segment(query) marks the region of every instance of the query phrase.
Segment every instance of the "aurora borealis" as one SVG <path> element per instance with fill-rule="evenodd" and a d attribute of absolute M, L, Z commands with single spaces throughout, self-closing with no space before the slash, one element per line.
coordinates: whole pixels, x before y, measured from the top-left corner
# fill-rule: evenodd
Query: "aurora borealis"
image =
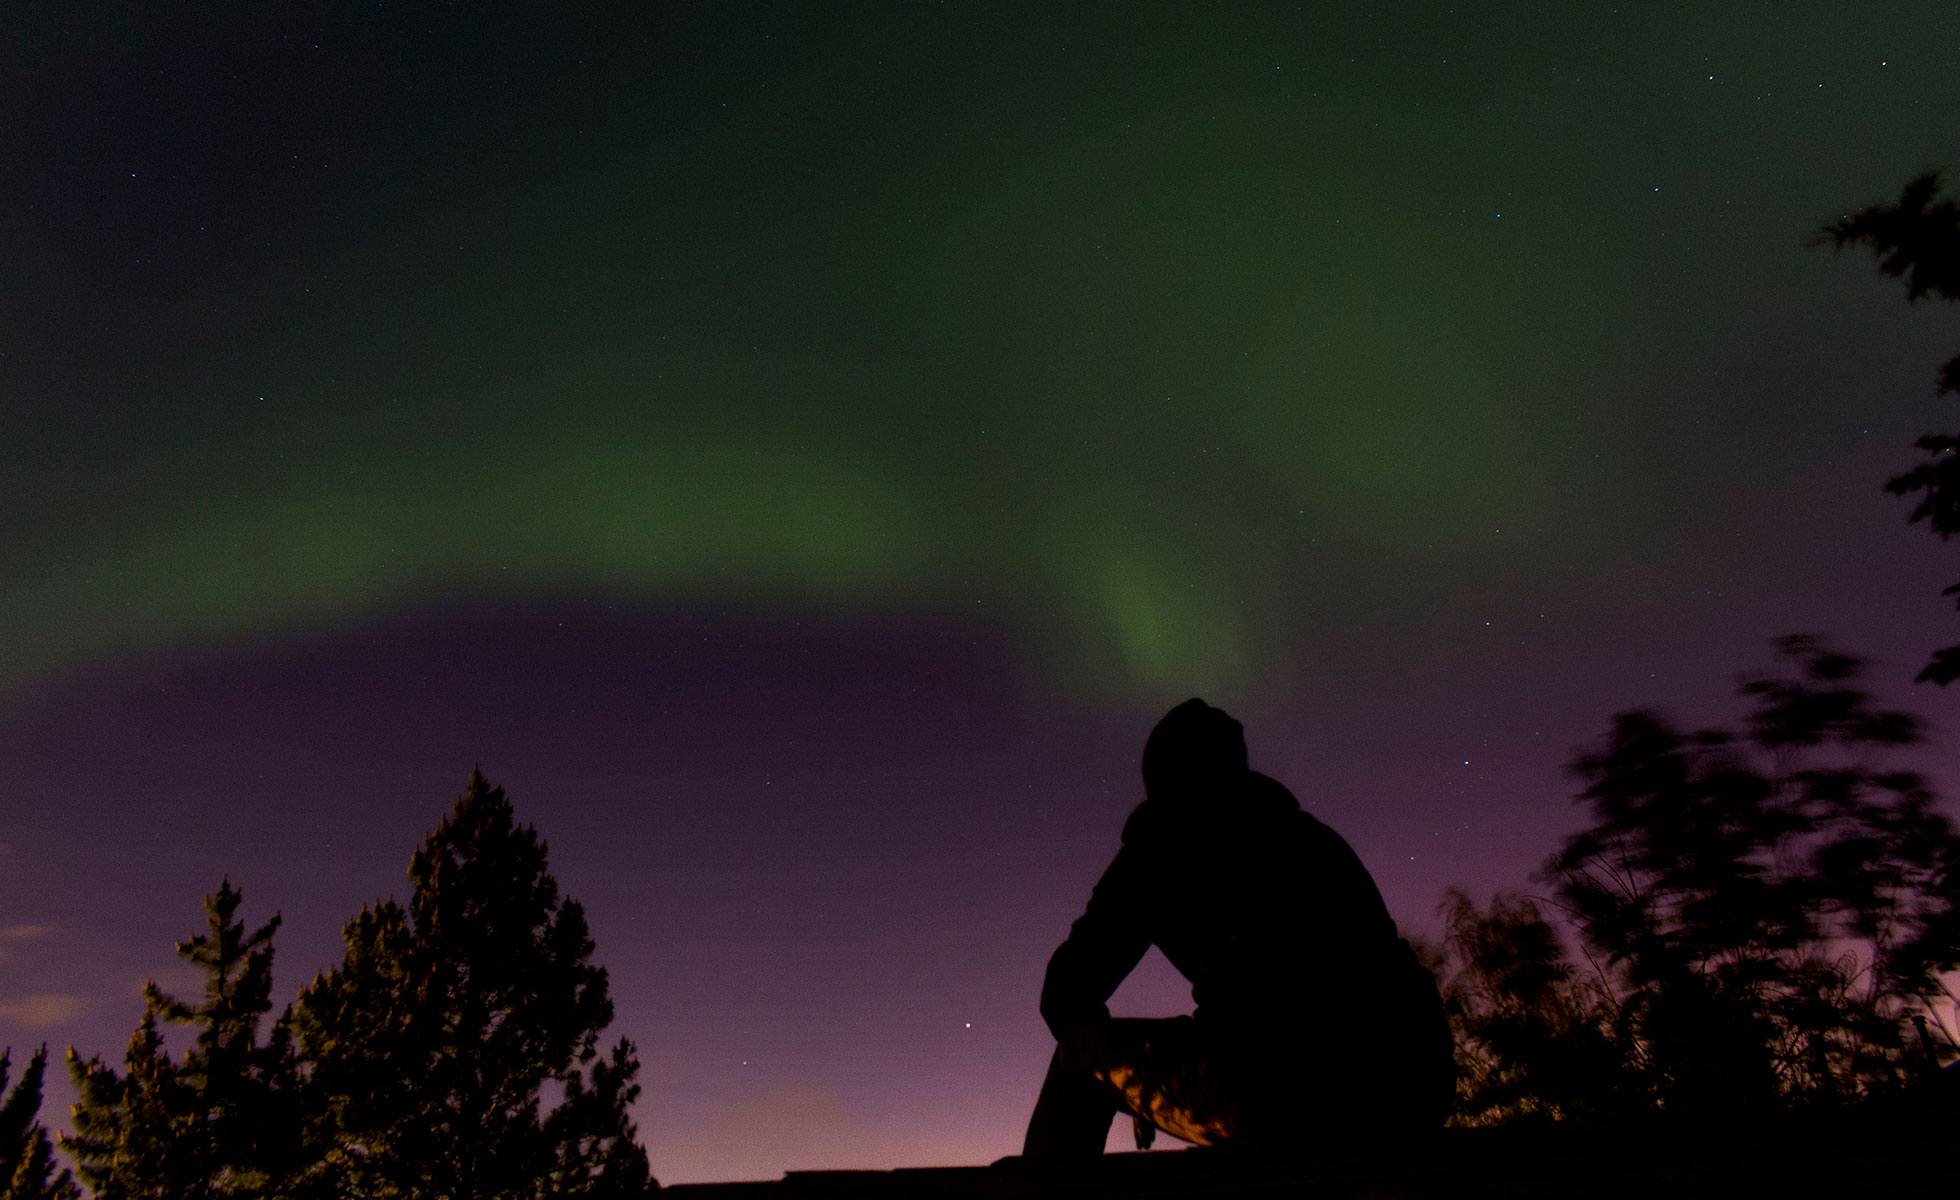
<path fill-rule="evenodd" d="M 228 871 L 255 915 L 281 910 L 280 999 L 331 958 L 340 921 L 400 884 L 408 853 L 478 762 L 551 842 L 558 879 L 589 908 L 626 1032 L 647 1054 L 641 1128 L 663 1181 L 994 1157 L 1012 1150 L 1047 1052 L 1033 1000 L 1042 964 L 1115 844 L 1145 730 L 1168 703 L 1201 693 L 1244 719 L 1254 758 L 1357 845 L 1402 921 L 1420 930 L 1445 886 L 1520 886 L 1566 824 L 1566 753 L 1636 702 L 1709 712 L 1775 633 L 1815 628 L 1873 659 L 1944 739 L 1952 697 L 1905 683 L 1927 649 L 1953 641 L 1943 553 L 1880 488 L 1919 432 L 1951 423 L 1931 385 L 1955 338 L 1952 313 L 1909 307 L 1866 258 L 1805 247 L 1817 227 L 1933 166 L 1959 170 L 1949 5 L 1779 6 L 595 5 L 491 15 L 467 6 L 212 5 L 187 13 L 31 3 L 0 37 L 0 199 L 0 813 L 0 1039 L 114 1052 L 203 895 Z M 1130 994 L 1167 1011 L 1182 992 L 1161 970 Z"/>

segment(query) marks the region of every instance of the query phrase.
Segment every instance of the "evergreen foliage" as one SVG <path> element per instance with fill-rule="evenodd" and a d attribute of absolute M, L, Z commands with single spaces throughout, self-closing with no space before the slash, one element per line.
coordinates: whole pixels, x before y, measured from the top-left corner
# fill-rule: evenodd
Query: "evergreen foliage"
<path fill-rule="evenodd" d="M 174 1092 L 174 1070 L 163 1050 L 157 1023 L 157 998 L 146 988 L 144 1014 L 126 1050 L 122 1074 L 93 1057 L 85 1061 L 70 1047 L 68 1066 L 79 1096 L 72 1110 L 73 1133 L 60 1139 L 62 1147 L 76 1160 L 82 1176 L 98 1200 L 130 1200 L 171 1195 L 176 1176 L 171 1150 L 176 1134 L 169 1102 Z"/>
<path fill-rule="evenodd" d="M 178 944 L 177 952 L 204 974 L 204 996 L 195 1006 L 170 997 L 153 982 L 145 986 L 145 1013 L 128 1047 L 121 1073 L 94 1057 L 84 1061 L 71 1049 L 68 1062 L 80 1097 L 73 1111 L 74 1133 L 61 1139 L 97 1199 L 143 1198 L 197 1200 L 274 1195 L 291 1165 L 297 1128 L 290 1049 L 282 1024 L 262 1043 L 259 1024 L 270 1008 L 272 941 L 279 917 L 248 933 L 236 914 L 243 897 L 227 880 L 205 902 L 207 931 Z M 188 1025 L 195 1031 L 192 1043 L 175 1062 L 165 1052 L 158 1022 Z"/>
<path fill-rule="evenodd" d="M 625 1039 L 601 1054 L 597 1036 L 613 1017 L 604 970 L 589 961 L 594 948 L 579 904 L 561 899 L 536 832 L 516 825 L 507 797 L 474 772 L 462 799 L 412 858 L 410 904 L 384 902 L 366 909 L 346 927 L 343 961 L 314 982 L 261 1041 L 260 1023 L 270 1008 L 272 944 L 278 918 L 249 933 L 236 916 L 242 897 L 227 881 L 205 902 L 208 930 L 177 947 L 206 980 L 202 1001 L 188 1005 L 147 984 L 144 1013 L 119 1069 L 69 1051 L 69 1065 L 79 1093 L 72 1134 L 61 1139 L 98 1200 L 229 1200 L 233 1198 L 473 1200 L 639 1200 L 655 1188 L 627 1112 L 639 1093 L 637 1053 Z M 70 1200 L 78 1190 L 33 1143 L 43 1054 L 0 1109 L 0 1149 L 0 1167 L 42 1187 L 0 1195 Z M 165 1051 L 161 1026 L 192 1026 L 192 1044 L 175 1060 Z"/>
<path fill-rule="evenodd" d="M 1856 684 L 1860 664 L 1805 637 L 1779 641 L 1784 672 L 1749 680 L 1741 691 L 1752 706 L 1744 727 L 1685 731 L 1653 710 L 1620 714 L 1606 738 L 1571 765 L 1594 823 L 1568 840 L 1544 869 L 1586 955 L 1585 972 L 1573 968 L 1551 926 L 1531 902 L 1502 896 L 1484 913 L 1458 895 L 1448 915 L 1454 976 L 1449 989 L 1466 1055 L 1466 1120 L 1655 1109 L 1728 1120 L 1796 1105 L 1845 1105 L 1904 1087 L 1956 1055 L 1956 998 L 1944 979 L 1960 965 L 1960 839 L 1919 776 L 1883 761 L 1921 736 L 1911 716 L 1878 708 Z"/>
<path fill-rule="evenodd" d="M 1930 296 L 1949 301 L 1960 300 L 1960 205 L 1939 196 L 1940 176 L 1930 171 L 1907 183 L 1897 204 L 1870 206 L 1825 228 L 1819 237 L 1841 249 L 1850 244 L 1870 247 L 1885 274 L 1906 279 L 1909 303 Z M 1908 520 L 1923 521 L 1944 541 L 1960 531 L 1960 433 L 1923 434 L 1915 443 L 1928 457 L 1912 469 L 1887 481 L 1887 490 L 1897 495 L 1921 495 Z M 1945 685 L 1960 677 L 1960 645 L 1936 650 L 1917 680 Z M 1960 392 L 1960 355 L 1946 362 L 1939 375 L 1939 393 Z M 1960 584 L 1954 584 L 1944 594 L 1960 596 Z"/>
<path fill-rule="evenodd" d="M 12 1049 L 0 1050 L 0 1200 L 77 1200 L 80 1193 L 67 1169 L 58 1169 L 49 1135 L 38 1119 L 48 1050 L 44 1044 L 33 1056 L 18 1081 L 8 1090 Z"/>
<path fill-rule="evenodd" d="M 653 1186 L 627 1110 L 638 1092 L 636 1051 L 623 1039 L 602 1056 L 597 1039 L 612 1017 L 605 970 L 589 961 L 594 949 L 580 905 L 561 898 L 547 867 L 547 847 L 530 828 L 516 825 L 506 795 L 473 772 L 462 798 L 412 858 L 409 905 L 385 902 L 366 909 L 346 927 L 344 960 L 302 991 L 291 1018 L 305 1077 L 307 1165 L 294 1185 L 299 1195 L 406 1200 L 645 1196 Z M 563 1088 L 560 1103 L 546 1111 L 545 1091 L 550 1084 Z"/>

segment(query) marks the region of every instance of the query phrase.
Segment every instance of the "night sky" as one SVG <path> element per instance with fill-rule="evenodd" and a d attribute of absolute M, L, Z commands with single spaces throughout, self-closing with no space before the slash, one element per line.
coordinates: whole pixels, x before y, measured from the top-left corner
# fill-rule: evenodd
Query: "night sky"
<path fill-rule="evenodd" d="M 1935 723 L 1923 761 L 1950 792 L 1954 694 L 1908 682 L 1929 649 L 1956 640 L 1951 556 L 1880 489 L 1920 432 L 1955 424 L 1933 375 L 1960 346 L 1954 311 L 1909 306 L 1866 256 L 1805 246 L 1818 227 L 1960 157 L 1953 5 L 1949 3 L 1341 5 L 540 5 L 515 15 L 435 4 L 9 5 L 0 40 L 0 1043 L 121 1055 L 147 978 L 194 984 L 170 952 L 226 872 L 254 922 L 279 911 L 277 1001 L 336 958 L 340 925 L 371 899 L 406 893 L 406 860 L 479 763 L 550 843 L 555 875 L 587 907 L 625 1033 L 646 1058 L 640 1128 L 662 1181 L 773 1176 L 788 1168 L 984 1162 L 1015 1150 L 1051 1045 L 1034 1007 L 1043 965 L 1116 845 L 1148 727 L 1174 701 L 1201 694 L 1245 722 L 1252 758 L 1355 844 L 1406 931 L 1430 935 L 1443 889 L 1517 887 L 1578 819 L 1561 765 L 1621 708 L 1650 703 L 1713 721 L 1775 634 L 1813 629 L 1874 660 L 1878 688 Z M 1153 955 L 1116 1004 L 1137 1016 L 1188 1009 L 1184 985 Z"/>

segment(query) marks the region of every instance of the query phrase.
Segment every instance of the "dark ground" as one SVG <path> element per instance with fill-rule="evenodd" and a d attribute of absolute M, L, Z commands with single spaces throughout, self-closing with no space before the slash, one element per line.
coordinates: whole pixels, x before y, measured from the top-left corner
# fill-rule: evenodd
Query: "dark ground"
<path fill-rule="evenodd" d="M 1012 1157 L 987 1166 L 865 1171 L 791 1172 L 780 1181 L 681 1185 L 666 1190 L 678 1200 L 755 1200 L 875 1197 L 1067 1197 L 1096 1200 L 1136 1197 L 1255 1197 L 1306 1196 L 1366 1200 L 1428 1200 L 1434 1198 L 1662 1197 L 1666 1200 L 1735 1196 L 1930 1197 L 1960 1194 L 1960 1099 L 1952 1094 L 1850 1114 L 1789 1119 L 1772 1127 L 1743 1131 L 1667 1126 L 1641 1130 L 1535 1126 L 1446 1131 L 1428 1144 L 1313 1161 L 1201 1150 L 1110 1155 L 1088 1164 L 1042 1168 Z"/>

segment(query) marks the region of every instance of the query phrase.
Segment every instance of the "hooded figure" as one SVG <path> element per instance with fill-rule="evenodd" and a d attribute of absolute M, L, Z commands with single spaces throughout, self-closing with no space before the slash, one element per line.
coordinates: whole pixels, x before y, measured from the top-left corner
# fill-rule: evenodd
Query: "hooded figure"
<path fill-rule="evenodd" d="M 1059 1043 L 1028 1130 L 1024 1154 L 1047 1158 L 1098 1155 L 1113 1116 L 1126 1110 L 1136 1118 L 1139 1147 L 1159 1128 L 1193 1144 L 1295 1149 L 1410 1133 L 1441 1125 L 1455 1085 L 1451 1040 L 1434 979 L 1399 935 L 1368 872 L 1342 837 L 1303 810 L 1282 784 L 1249 769 L 1241 725 L 1225 713 L 1195 698 L 1171 710 L 1149 735 L 1142 759 L 1145 799 L 1124 825 L 1121 848 L 1046 970 L 1040 1011 Z M 1159 1020 L 1112 1019 L 1106 1001 L 1153 944 L 1190 981 L 1196 1010 L 1191 1016 Z"/>

